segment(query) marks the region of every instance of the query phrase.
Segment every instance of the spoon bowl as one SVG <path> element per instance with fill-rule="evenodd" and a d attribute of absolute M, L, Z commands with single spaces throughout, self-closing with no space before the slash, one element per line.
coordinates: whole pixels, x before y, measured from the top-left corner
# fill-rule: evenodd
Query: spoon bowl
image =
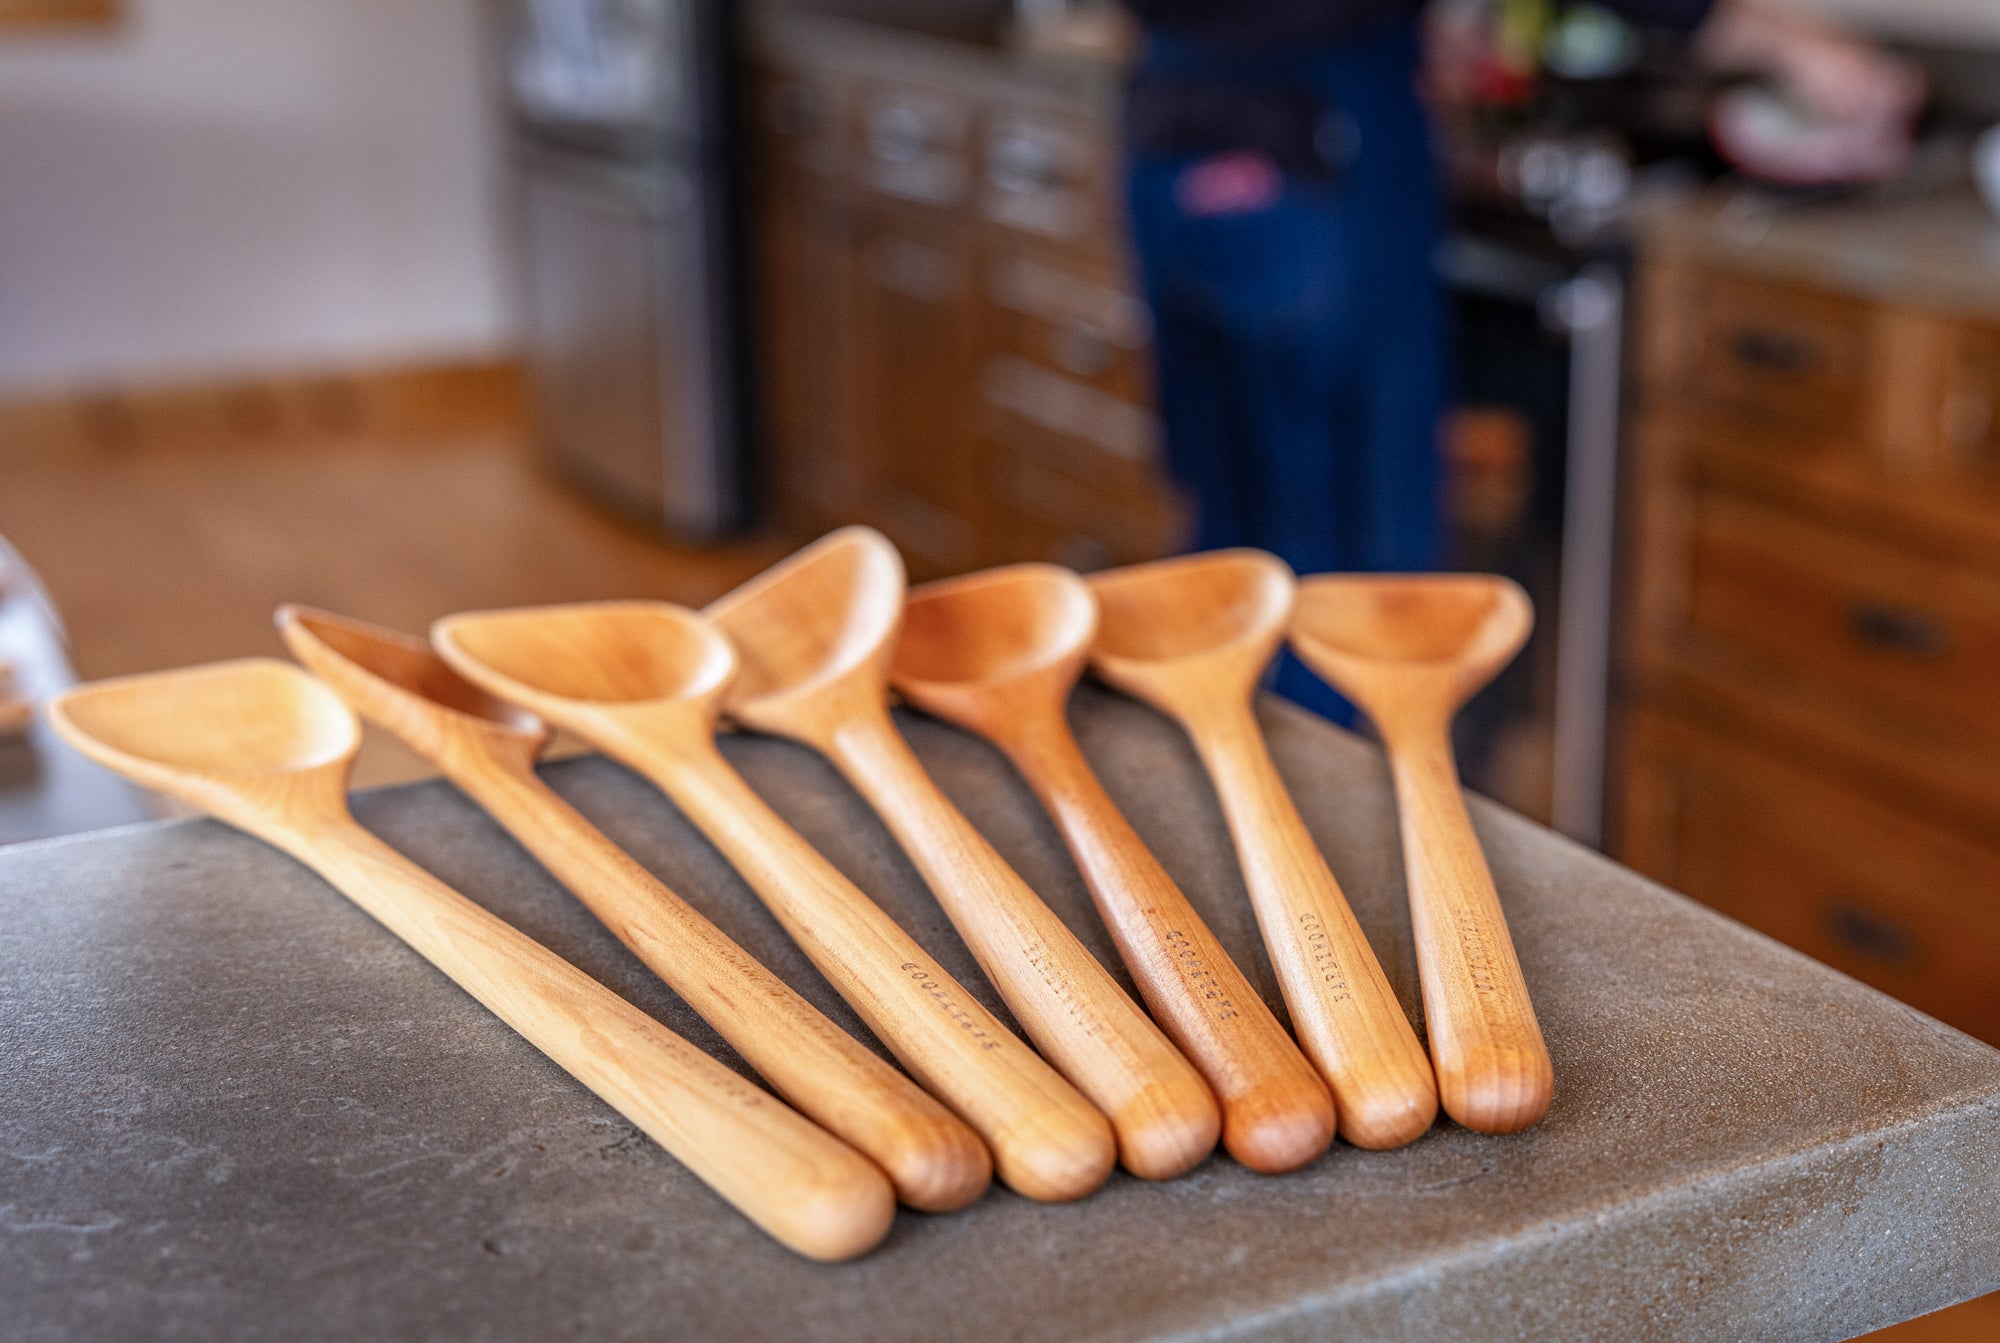
<path fill-rule="evenodd" d="M 701 702 L 718 699 L 738 667 L 728 641 L 692 612 L 658 602 L 616 601 L 448 616 L 434 627 L 434 641 L 446 661 L 490 692 L 556 721 L 548 706 L 566 707 L 581 702 L 596 707 L 639 706 L 665 702 Z"/>
<path fill-rule="evenodd" d="M 794 557 L 742 585 L 706 609 L 705 614 L 731 636 L 741 667 L 724 700 L 725 711 L 750 723 L 757 718 L 797 718 L 799 704 L 824 687 L 851 676 L 874 677 L 894 640 L 901 613 L 905 576 L 901 555 L 878 531 L 856 525 L 836 531 Z"/>
<path fill-rule="evenodd" d="M 518 761 L 529 769 L 552 733 L 548 725 L 531 713 L 494 696 L 463 677 L 423 641 L 401 632 L 288 603 L 277 610 L 275 621 L 289 648 L 310 671 L 357 711 L 401 737 L 432 762 L 477 743 Z"/>
<path fill-rule="evenodd" d="M 1517 583 L 1490 575 L 1324 575 L 1302 582 L 1289 634 L 1303 657 L 1323 668 L 1379 722 L 1382 716 L 1394 717 L 1394 705 L 1414 690 L 1455 709 L 1517 654 L 1533 627 L 1533 605 Z"/>
<path fill-rule="evenodd" d="M 98 682 L 73 690 L 50 708 L 51 716 L 84 752 L 159 781 L 162 791 L 179 792 L 173 781 L 189 777 L 244 778 L 344 767 L 361 744 L 359 722 L 331 690 L 288 664 L 268 659 L 250 659 Z"/>
<path fill-rule="evenodd" d="M 1044 700 L 1051 694 L 1065 697 L 1086 663 L 1098 626 L 1098 605 L 1087 586 L 1071 571 L 1047 564 L 1020 564 L 928 584 L 909 595 L 892 666 L 892 680 L 907 698 L 934 713 L 949 700 L 954 709 L 941 715 L 960 722 L 1003 701 Z"/>
<path fill-rule="evenodd" d="M 1198 706 L 1199 698 L 1239 685 L 1246 691 L 1255 684 L 1281 643 L 1293 605 L 1294 577 L 1281 560 L 1260 550 L 1235 549 L 1168 559 L 1093 575 L 1089 582 L 1100 608 L 1099 625 L 1091 655 L 1094 670 L 1113 685 L 1170 712 Z"/>

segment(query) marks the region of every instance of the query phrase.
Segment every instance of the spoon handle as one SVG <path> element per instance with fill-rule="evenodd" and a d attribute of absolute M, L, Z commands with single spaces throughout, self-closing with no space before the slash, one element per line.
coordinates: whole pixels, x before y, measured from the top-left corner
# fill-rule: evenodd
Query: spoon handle
<path fill-rule="evenodd" d="M 885 1168 L 904 1203 L 928 1211 L 948 1211 L 967 1205 L 985 1192 L 992 1161 L 982 1141 L 967 1125 L 895 1068 L 843 1030 L 611 841 L 540 779 L 529 765 L 468 769 L 461 764 L 451 776 L 698 1013 L 789 1102 Z"/>
<path fill-rule="evenodd" d="M 1212 1152 L 1222 1123 L 1215 1099 L 1203 1079 L 1072 933 L 933 782 L 882 708 L 855 715 L 829 735 L 830 756 L 882 816 L 919 870 L 960 935 L 1037 1048 L 1111 1119 L 1125 1168 L 1145 1179 L 1165 1179 L 1183 1173 Z"/>
<path fill-rule="evenodd" d="M 894 1194 L 882 1173 L 865 1158 L 488 911 L 454 891 L 356 824 L 346 821 L 321 827 L 288 848 L 578 1080 L 629 1119 L 773 1237 L 804 1256 L 827 1260 L 848 1259 L 873 1247 L 886 1233 L 894 1214 Z"/>
<path fill-rule="evenodd" d="M 1357 1146 L 1386 1149 L 1408 1143 L 1426 1131 L 1435 1117 L 1437 1097 L 1431 1066 L 1378 961 L 1272 761 L 1250 703 L 1215 706 L 1185 723 L 1215 784 L 1263 936 L 1300 1041 L 1334 1091 L 1342 1135 Z"/>
<path fill-rule="evenodd" d="M 986 1140 L 1000 1178 L 1019 1193 L 1043 1201 L 1066 1201 L 1091 1193 L 1106 1179 L 1117 1155 L 1110 1126 L 1081 1094 L 1007 1029 L 886 914 L 769 807 L 704 737 L 663 749 L 639 740 L 621 743 L 621 757 L 658 784 L 734 866 L 827 979 L 920 1083 L 959 1114 Z"/>
<path fill-rule="evenodd" d="M 1553 1066 L 1537 1021 L 1488 865 L 1466 809 L 1446 727 L 1438 726 L 1389 742 L 1414 934 L 1433 1058 L 1443 1106 L 1457 1123 L 1485 1133 L 1509 1133 L 1532 1126 L 1546 1114 L 1553 1096 Z"/>
<path fill-rule="evenodd" d="M 1222 1105 L 1224 1145 L 1239 1162 L 1267 1174 L 1295 1169 L 1320 1156 L 1335 1135 L 1336 1111 L 1327 1087 L 1184 895 L 1106 792 L 1059 711 L 1018 721 L 1002 744 L 1059 827 L 1121 956 L 1154 1016 L 1207 1079 Z"/>

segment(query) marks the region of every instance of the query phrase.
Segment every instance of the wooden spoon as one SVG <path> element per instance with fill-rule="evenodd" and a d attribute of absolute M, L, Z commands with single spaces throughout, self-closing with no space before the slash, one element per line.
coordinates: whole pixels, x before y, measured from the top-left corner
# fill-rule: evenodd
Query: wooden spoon
<path fill-rule="evenodd" d="M 360 713 L 400 738 L 488 811 L 705 1019 L 794 1106 L 872 1158 L 888 1172 L 904 1202 L 926 1211 L 949 1211 L 969 1204 L 987 1188 L 992 1165 L 984 1144 L 963 1122 L 880 1057 L 842 1030 L 614 844 L 540 779 L 533 764 L 550 731 L 534 716 L 504 704 L 455 673 L 427 644 L 391 630 L 297 606 L 284 606 L 276 619 L 291 651 Z"/>
<path fill-rule="evenodd" d="M 1411 910 L 1433 1060 L 1444 1108 L 1458 1123 L 1481 1132 L 1507 1133 L 1531 1126 L 1544 1117 L 1553 1097 L 1553 1066 L 1532 1007 L 1491 874 L 1464 805 L 1449 736 L 1450 723 L 1460 706 L 1516 655 L 1533 625 L 1532 605 L 1524 592 L 1508 579 L 1483 575 L 1328 576 L 1308 578 L 1301 586 L 1290 637 L 1301 658 L 1366 712 L 1384 737 L 1395 781 Z"/>
<path fill-rule="evenodd" d="M 1435 1117 L 1437 1099 L 1430 1064 L 1361 930 L 1270 757 L 1252 707 L 1261 675 L 1283 639 L 1294 597 L 1294 576 L 1278 558 L 1255 550 L 1230 550 L 1166 560 L 1101 573 L 1088 580 L 1100 603 L 1100 624 L 1090 655 L 1097 675 L 1178 721 L 1191 738 L 1217 789 L 1255 911 L 1299 1040 L 1333 1090 L 1342 1135 L 1358 1146 L 1389 1149 L 1420 1137 Z"/>
<path fill-rule="evenodd" d="M 867 527 L 839 529 L 712 604 L 706 612 L 735 643 L 743 668 L 724 700 L 725 712 L 744 726 L 796 739 L 826 754 L 884 819 L 1037 1049 L 1111 1119 L 1123 1165 L 1142 1178 L 1167 1179 L 1195 1166 L 1213 1150 L 1221 1123 L 1216 1102 L 1203 1079 L 1064 924 L 939 789 L 891 722 L 887 707 L 887 670 L 903 608 L 905 581 L 901 557 L 887 538 Z"/>
<path fill-rule="evenodd" d="M 52 703 L 49 716 L 60 734 L 86 756 L 151 788 L 196 806 L 294 856 L 324 878 L 654 1139 L 776 1239 L 809 1258 L 837 1260 L 860 1254 L 881 1241 L 894 1217 L 895 1197 L 883 1173 L 864 1157 L 392 849 L 354 821 L 346 806 L 345 783 L 359 740 L 359 723 L 333 692 L 288 663 L 251 659 L 95 683 L 72 690 Z"/>
<path fill-rule="evenodd" d="M 1336 1113 L 1327 1087 L 1100 785 L 1068 726 L 1065 704 L 1086 662 L 1097 623 L 1096 602 L 1082 580 L 1068 570 L 1041 564 L 1023 564 L 926 585 L 910 592 L 891 672 L 892 684 L 915 706 L 992 740 L 1008 755 L 1056 820 L 1125 963 L 1154 1015 L 1207 1079 L 1222 1104 L 1224 1145 L 1245 1166 L 1271 1173 L 1295 1169 L 1323 1153 L 1335 1134 Z"/>
<path fill-rule="evenodd" d="M 720 702 L 738 666 L 726 637 L 696 613 L 659 602 L 613 602 L 452 616 L 433 626 L 433 641 L 448 662 L 479 686 L 572 731 L 658 785 L 718 847 L 835 988 L 915 1077 L 985 1138 L 1001 1180 L 1026 1196 L 1053 1201 L 1082 1197 L 1104 1182 L 1117 1155 L 1109 1123 L 1078 1092 L 950 977 L 909 935 L 765 804 L 722 757 L 713 738 Z"/>

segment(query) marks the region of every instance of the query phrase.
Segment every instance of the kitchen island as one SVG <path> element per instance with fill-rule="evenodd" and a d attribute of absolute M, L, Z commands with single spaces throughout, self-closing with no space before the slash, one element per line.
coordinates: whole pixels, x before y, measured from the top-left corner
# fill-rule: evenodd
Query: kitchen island
<path fill-rule="evenodd" d="M 2000 223 L 1966 190 L 1805 205 L 1720 187 L 1642 222 L 1636 412 L 1631 424 L 1628 588 L 1617 855 L 1638 870 L 1983 1039 L 2000 1042 L 2000 772 L 2000 712 L 1989 693 L 2000 637 Z"/>
<path fill-rule="evenodd" d="M 804 1262 L 765 1238 L 663 1152 L 311 874 L 278 853 L 212 822 L 155 823 L 0 852 L 0 1332 L 11 1338 L 957 1338 L 1838 1339 L 2000 1288 L 2000 1053 L 1492 806 L 1474 805 L 1558 1072 L 1557 1100 L 1539 1129 L 1485 1138 L 1446 1123 L 1399 1152 L 1336 1148 L 1298 1174 L 1258 1177 L 1221 1156 L 1167 1184 L 1125 1178 L 1072 1206 L 1038 1205 L 998 1188 L 960 1215 L 903 1214 L 881 1249 L 847 1266 Z M 705 1047 L 735 1061 L 708 1030 L 478 811 L 442 784 L 359 795 L 357 814 L 387 840 Z M 1278 1002 L 1215 801 L 1185 740 L 1150 709 L 1086 687 L 1072 715 L 1108 786 L 1268 999 Z M 1419 1008 L 1388 778 L 1375 749 L 1285 705 L 1262 709 L 1278 762 L 1409 1010 Z M 855 1020 L 672 806 L 613 764 L 585 757 L 548 767 L 552 783 L 652 869 L 846 1026 Z M 993 1008 L 1005 1012 L 882 827 L 823 761 L 778 740 L 739 736 L 725 746 L 751 782 Z M 1108 965 L 1116 959 L 1055 833 L 1002 759 L 970 736 L 909 716 L 902 726 L 942 784 Z"/>

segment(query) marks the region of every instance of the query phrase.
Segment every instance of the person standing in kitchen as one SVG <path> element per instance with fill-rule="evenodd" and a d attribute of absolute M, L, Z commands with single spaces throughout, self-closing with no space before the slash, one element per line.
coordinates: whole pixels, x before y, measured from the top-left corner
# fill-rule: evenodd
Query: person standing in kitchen
<path fill-rule="evenodd" d="M 1196 507 L 1195 549 L 1251 545 L 1275 552 L 1299 572 L 1431 570 L 1443 557 L 1437 430 L 1446 395 L 1445 303 L 1433 269 L 1441 200 L 1418 78 L 1420 0 L 1125 0 L 1145 30 L 1126 105 L 1128 214 L 1145 294 L 1154 314 L 1157 386 L 1169 469 Z M 1903 62 L 1774 0 L 1603 0 L 1634 21 L 1693 32 L 1695 53 L 1715 66 L 1764 74 L 1822 118 L 1904 133 L 1921 100 L 1923 83 Z M 1278 675 L 1279 692 L 1346 722 L 1352 711 L 1288 656 Z"/>

